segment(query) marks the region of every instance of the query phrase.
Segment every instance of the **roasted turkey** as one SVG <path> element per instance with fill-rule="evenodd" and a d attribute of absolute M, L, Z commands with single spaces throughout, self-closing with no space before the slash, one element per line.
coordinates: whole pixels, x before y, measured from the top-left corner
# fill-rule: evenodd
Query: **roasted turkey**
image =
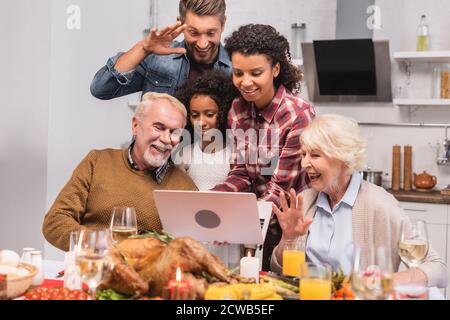
<path fill-rule="evenodd" d="M 166 244 L 155 238 L 150 237 L 146 238 L 130 238 L 122 242 L 111 251 L 112 266 L 110 275 L 101 287 L 111 288 L 119 292 L 136 296 L 148 294 L 152 296 L 161 296 L 163 289 L 171 279 L 175 279 L 176 270 L 179 266 L 183 273 L 182 278 L 189 281 L 196 299 L 202 299 L 208 285 L 205 276 L 211 279 L 215 278 L 221 282 L 231 283 L 237 281 L 235 276 L 230 276 L 229 271 L 218 257 L 212 254 L 202 245 L 194 239 L 187 237 L 177 238 Z"/>

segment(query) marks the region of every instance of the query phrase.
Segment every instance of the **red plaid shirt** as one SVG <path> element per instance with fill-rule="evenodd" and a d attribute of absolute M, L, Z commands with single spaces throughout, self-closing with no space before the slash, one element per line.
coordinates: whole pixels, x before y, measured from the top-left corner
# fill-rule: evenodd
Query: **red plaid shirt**
<path fill-rule="evenodd" d="M 279 200 L 280 192 L 293 188 L 298 192 L 304 189 L 307 185 L 306 176 L 301 170 L 300 155 L 300 142 L 299 138 L 302 130 L 310 123 L 315 116 L 315 111 L 312 105 L 287 90 L 284 86 L 280 85 L 270 105 L 261 111 L 257 109 L 254 105 L 240 98 L 234 100 L 228 115 L 228 126 L 231 130 L 234 142 L 233 147 L 231 170 L 226 180 L 212 189 L 216 191 L 239 192 L 254 192 L 259 200 L 272 201 L 279 207 Z"/>

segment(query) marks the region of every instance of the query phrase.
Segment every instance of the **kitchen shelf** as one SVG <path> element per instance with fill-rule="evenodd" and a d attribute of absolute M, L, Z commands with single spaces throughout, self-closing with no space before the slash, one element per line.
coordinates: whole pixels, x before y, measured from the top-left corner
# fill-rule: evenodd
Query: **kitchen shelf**
<path fill-rule="evenodd" d="M 393 104 L 399 106 L 450 106 L 450 99 L 425 99 L 427 98 L 421 99 L 416 99 L 410 98 L 412 99 L 395 99 L 393 100 Z"/>
<path fill-rule="evenodd" d="M 412 62 L 446 62 L 450 63 L 450 51 L 404 51 L 402 52 L 394 52 L 394 59 L 400 61 L 408 60 Z"/>

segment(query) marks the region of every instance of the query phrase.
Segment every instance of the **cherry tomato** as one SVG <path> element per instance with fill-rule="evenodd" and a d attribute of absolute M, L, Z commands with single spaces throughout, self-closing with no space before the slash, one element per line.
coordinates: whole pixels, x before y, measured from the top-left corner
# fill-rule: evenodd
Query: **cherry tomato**
<path fill-rule="evenodd" d="M 79 294 L 85 293 L 83 291 L 79 290 L 73 290 L 70 292 L 76 296 L 81 295 Z"/>
<path fill-rule="evenodd" d="M 56 295 L 53 297 L 53 300 L 65 300 L 65 295 L 64 295 L 60 293 Z"/>
<path fill-rule="evenodd" d="M 37 287 L 39 288 L 36 288 L 30 291 L 37 293 L 38 294 L 39 294 L 43 293 L 45 288 Z"/>
<path fill-rule="evenodd" d="M 65 299 L 68 300 L 75 300 L 77 299 L 77 295 L 73 294 L 74 293 L 69 293 L 66 297 Z"/>
<path fill-rule="evenodd" d="M 41 295 L 37 293 L 33 292 L 28 292 L 25 297 L 28 300 L 39 300 L 41 299 Z"/>
<path fill-rule="evenodd" d="M 32 296 L 34 293 L 35 292 L 29 291 L 27 292 L 26 292 L 24 296 L 26 297 L 24 298 L 29 300 Z"/>
<path fill-rule="evenodd" d="M 349 300 L 353 300 L 355 298 L 352 291 L 351 284 L 349 283 L 345 283 L 343 287 L 343 295 L 344 299 Z"/>
<path fill-rule="evenodd" d="M 342 286 L 341 288 L 335 291 L 333 296 L 336 298 L 342 298 L 344 293 L 344 289 Z"/>
<path fill-rule="evenodd" d="M 63 287 L 59 289 L 60 293 L 65 296 L 71 293 L 71 290 L 67 288 Z"/>
<path fill-rule="evenodd" d="M 42 293 L 40 299 L 41 300 L 50 300 L 51 297 L 46 293 Z"/>

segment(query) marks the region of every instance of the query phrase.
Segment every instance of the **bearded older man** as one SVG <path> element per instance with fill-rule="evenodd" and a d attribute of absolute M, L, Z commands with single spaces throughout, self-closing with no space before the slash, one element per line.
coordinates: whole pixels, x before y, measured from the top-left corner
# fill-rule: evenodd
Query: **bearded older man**
<path fill-rule="evenodd" d="M 85 227 L 101 226 L 105 227 L 109 226 L 112 208 L 118 206 L 136 208 L 138 231 L 151 230 L 160 232 L 162 228 L 153 197 L 152 190 L 196 190 L 196 186 L 188 176 L 173 165 L 170 159 L 171 150 L 179 144 L 181 132 L 186 123 L 187 114 L 185 106 L 175 98 L 167 94 L 150 92 L 145 94 L 132 119 L 132 130 L 134 137 L 132 144 L 126 149 L 115 149 L 93 150 L 85 157 L 74 171 L 70 179 L 61 191 L 45 217 L 43 225 L 43 233 L 47 241 L 61 250 L 68 250 L 70 232 L 79 230 Z"/>

